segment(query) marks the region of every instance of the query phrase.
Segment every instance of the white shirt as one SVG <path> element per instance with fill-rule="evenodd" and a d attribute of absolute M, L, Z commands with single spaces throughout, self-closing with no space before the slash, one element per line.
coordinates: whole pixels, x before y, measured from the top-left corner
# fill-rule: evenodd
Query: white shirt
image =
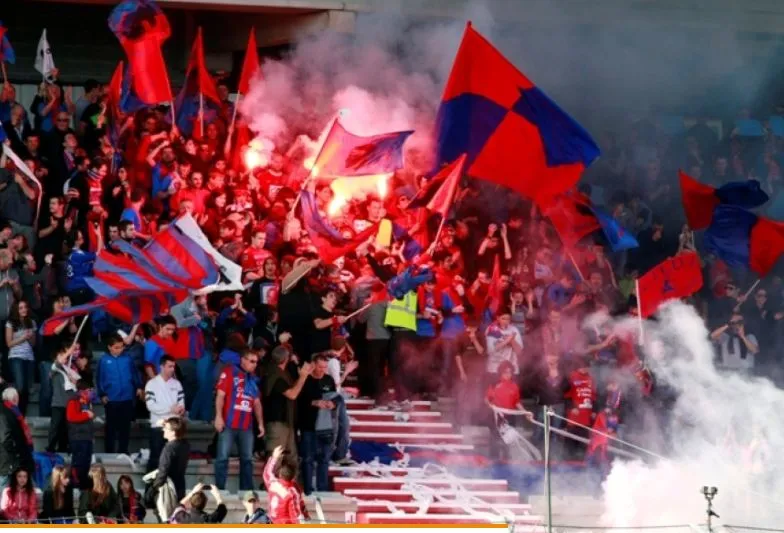
<path fill-rule="evenodd" d="M 174 410 L 177 405 L 184 405 L 184 392 L 181 384 L 174 376 L 166 382 L 159 374 L 148 382 L 145 387 L 145 391 L 146 405 L 151 415 L 150 419 L 151 427 L 159 427 L 162 422 L 168 418 L 175 415 Z"/>

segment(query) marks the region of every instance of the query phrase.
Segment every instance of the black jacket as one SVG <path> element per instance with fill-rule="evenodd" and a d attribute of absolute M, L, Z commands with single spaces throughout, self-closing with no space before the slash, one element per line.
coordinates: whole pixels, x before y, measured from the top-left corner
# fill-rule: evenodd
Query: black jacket
<path fill-rule="evenodd" d="M 25 469 L 29 472 L 34 472 L 35 466 L 31 448 L 28 444 L 22 427 L 15 414 L 8 408 L 4 404 L 0 408 L 0 475 L 10 475 L 16 469 L 21 467 Z"/>
<path fill-rule="evenodd" d="M 39 520 L 57 520 L 66 518 L 72 521 L 76 514 L 74 507 L 74 496 L 72 486 L 67 485 L 64 495 L 63 507 L 59 509 L 55 509 L 54 498 L 54 493 L 51 486 L 47 487 L 43 494 L 43 499 L 42 512 L 39 516 Z"/>
<path fill-rule="evenodd" d="M 165 485 L 167 478 L 171 479 L 176 489 L 178 502 L 185 496 L 185 476 L 189 458 L 190 449 L 188 441 L 183 439 L 177 439 L 166 444 L 161 453 L 159 460 L 158 473 L 153 483 L 153 488 L 158 489 Z"/>

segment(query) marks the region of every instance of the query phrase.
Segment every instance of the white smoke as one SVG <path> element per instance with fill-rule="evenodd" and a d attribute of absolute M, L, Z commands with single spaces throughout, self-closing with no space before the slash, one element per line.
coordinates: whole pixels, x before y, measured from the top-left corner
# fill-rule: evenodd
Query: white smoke
<path fill-rule="evenodd" d="M 777 501 L 784 492 L 784 478 L 780 463 L 770 452 L 784 448 L 784 428 L 776 424 L 784 407 L 784 392 L 766 380 L 719 372 L 714 365 L 714 349 L 702 320 L 692 307 L 677 303 L 663 310 L 661 323 L 652 331 L 645 330 L 648 341 L 646 347 L 653 371 L 677 390 L 679 397 L 672 415 L 671 438 L 673 449 L 665 460 L 647 457 L 644 462 L 616 462 L 604 484 L 605 515 L 601 518 L 604 526 L 624 527 L 704 523 L 706 519 L 706 502 L 701 492 L 703 485 L 719 488 L 713 506 L 722 519 L 718 523 L 764 527 L 779 527 L 784 519 L 784 509 Z M 644 445 L 661 437 L 653 434 L 640 442 Z"/>

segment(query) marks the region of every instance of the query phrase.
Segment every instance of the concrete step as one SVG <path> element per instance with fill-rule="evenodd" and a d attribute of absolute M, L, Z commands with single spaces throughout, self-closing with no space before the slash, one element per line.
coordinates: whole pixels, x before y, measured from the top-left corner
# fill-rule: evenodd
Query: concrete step
<path fill-rule="evenodd" d="M 422 468 L 410 467 L 404 468 L 390 467 L 385 465 L 381 465 L 377 467 L 353 466 L 342 467 L 338 466 L 331 466 L 329 470 L 330 477 L 374 477 L 376 472 L 383 475 L 400 476 L 405 476 L 414 475 L 422 471 Z"/>
<path fill-rule="evenodd" d="M 349 489 L 379 489 L 390 490 L 401 489 L 408 484 L 414 484 L 437 489 L 449 489 L 455 487 L 460 487 L 465 490 L 490 491 L 502 491 L 508 488 L 507 480 L 479 479 L 460 479 L 452 480 L 432 478 L 420 478 L 396 476 L 388 478 L 378 478 L 368 477 L 362 478 L 338 477 L 333 479 L 333 486 L 335 491 L 344 492 Z"/>
<path fill-rule="evenodd" d="M 420 422 L 439 422 L 443 419 L 441 411 L 411 411 L 407 412 L 370 409 L 348 409 L 348 416 L 353 420 L 364 422 L 370 422 L 377 421 L 384 422 L 397 421 Z"/>
<path fill-rule="evenodd" d="M 412 422 L 390 421 L 353 421 L 350 425 L 352 432 L 398 433 L 431 434 L 435 434 L 454 433 L 454 428 L 451 423 L 441 422 Z"/>
<path fill-rule="evenodd" d="M 362 410 L 377 409 L 375 400 L 364 398 L 357 398 L 355 399 L 350 399 L 346 401 L 347 409 L 354 410 Z M 431 411 L 433 406 L 433 402 L 427 401 L 410 401 L 411 411 Z"/>
<path fill-rule="evenodd" d="M 426 508 L 426 514 L 459 514 L 465 512 L 465 505 L 456 503 L 433 502 L 427 505 L 422 504 L 426 502 L 398 502 L 393 504 L 395 510 L 406 513 L 417 513 L 422 509 Z M 472 505 L 471 508 L 477 511 L 486 512 L 508 512 L 518 516 L 529 516 L 533 523 L 538 523 L 543 518 L 540 516 L 527 514 L 531 512 L 531 505 L 522 503 L 494 503 L 496 504 Z M 357 513 L 381 513 L 390 512 L 390 506 L 383 502 L 369 501 L 358 500 L 357 503 Z"/>
<path fill-rule="evenodd" d="M 396 502 L 416 502 L 414 493 L 404 490 L 362 489 L 346 489 L 343 493 L 345 496 L 359 500 L 371 501 L 376 500 Z M 454 500 L 458 498 L 464 498 L 472 496 L 477 498 L 484 502 L 491 503 L 520 503 L 520 497 L 519 493 L 512 491 L 470 491 L 466 492 L 460 491 L 438 490 L 439 496 L 447 500 Z"/>
<path fill-rule="evenodd" d="M 388 432 L 381 432 L 377 431 L 369 432 L 350 431 L 350 439 L 358 441 L 371 441 L 381 443 L 412 445 L 461 444 L 464 442 L 463 436 L 459 434 L 449 433 L 420 433 Z M 463 449 L 473 449 L 471 445 L 465 445 L 470 447 Z"/>
<path fill-rule="evenodd" d="M 516 515 L 510 520 L 500 516 L 481 516 L 466 514 L 416 515 L 408 514 L 373 513 L 357 513 L 357 523 L 364 524 L 392 524 L 412 527 L 420 525 L 442 525 L 465 524 L 506 524 L 510 523 L 518 524 Z M 521 517 L 522 521 L 513 529 L 517 533 L 544 533 L 544 526 L 527 525 L 526 517 Z"/>

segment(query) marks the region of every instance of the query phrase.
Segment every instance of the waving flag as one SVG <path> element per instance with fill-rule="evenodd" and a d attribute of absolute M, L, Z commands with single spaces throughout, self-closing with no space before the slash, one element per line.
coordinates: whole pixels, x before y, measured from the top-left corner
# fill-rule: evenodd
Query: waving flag
<path fill-rule="evenodd" d="M 120 60 L 114 71 L 107 89 L 106 114 L 107 129 L 111 145 L 116 148 L 119 146 L 120 128 L 121 130 L 121 107 L 120 107 L 122 95 L 123 71 L 123 62 Z"/>
<path fill-rule="evenodd" d="M 543 212 L 550 220 L 564 245 L 571 248 L 586 236 L 601 228 L 599 221 L 593 213 L 590 207 L 590 199 L 579 193 L 565 193 L 556 197 Z"/>
<path fill-rule="evenodd" d="M 302 191 L 300 204 L 303 220 L 303 225 L 317 250 L 320 258 L 326 264 L 330 264 L 339 258 L 352 251 L 365 242 L 376 235 L 378 228 L 378 224 L 374 224 L 352 238 L 346 238 L 319 215 L 314 196 L 308 191 Z"/>
<path fill-rule="evenodd" d="M 599 155 L 599 148 L 588 133 L 578 123 L 562 110 L 468 23 L 444 91 L 437 118 L 437 165 L 452 161 L 465 152 L 468 156 L 466 165 L 468 175 L 508 187 L 544 205 L 554 196 L 573 188 L 582 173 Z"/>
<path fill-rule="evenodd" d="M 92 302 L 82 305 L 72 307 L 56 315 L 45 321 L 41 329 L 41 335 L 54 335 L 57 327 L 67 320 L 72 317 L 85 315 L 97 310 L 102 309 L 110 315 L 128 324 L 136 324 L 151 321 L 159 316 L 167 313 L 170 308 L 186 298 L 189 292 L 185 290 L 168 290 L 166 291 L 132 291 L 123 293 L 111 298 L 100 297 Z"/>
<path fill-rule="evenodd" d="M 255 28 L 251 28 L 246 48 L 246 51 L 238 85 L 237 92 L 243 95 L 247 95 L 250 90 L 250 84 L 260 70 L 260 63 L 258 53 L 258 49 L 255 36 Z"/>
<path fill-rule="evenodd" d="M 637 295 L 641 310 L 641 318 L 646 318 L 654 314 L 660 305 L 668 300 L 684 298 L 698 291 L 703 285 L 702 269 L 698 255 L 694 252 L 680 254 L 661 263 L 639 278 L 637 288 Z"/>
<path fill-rule="evenodd" d="M 759 207 L 766 203 L 769 199 L 768 195 L 762 190 L 758 181 L 750 180 L 729 183 L 717 189 L 700 183 L 680 170 L 679 177 L 683 204 L 688 223 L 691 229 L 696 230 L 707 228 L 711 223 L 714 209 L 720 204 L 726 204 L 748 209 Z"/>
<path fill-rule="evenodd" d="M 7 35 L 7 29 L 0 20 L 0 62 L 6 62 L 10 64 L 15 64 L 16 57 Z"/>
<path fill-rule="evenodd" d="M 761 276 L 765 276 L 775 264 L 784 250 L 784 223 L 766 219 L 735 205 L 720 204 L 713 210 L 711 222 L 704 235 L 705 250 L 715 254 L 730 266 L 741 266 L 752 270 Z"/>
<path fill-rule="evenodd" d="M 452 205 L 459 184 L 462 177 L 466 159 L 466 155 L 462 154 L 459 158 L 443 168 L 430 181 L 412 200 L 409 204 L 408 208 L 417 207 L 425 207 L 430 211 L 434 213 L 439 213 L 442 217 L 446 217 Z"/>
<path fill-rule="evenodd" d="M 601 227 L 602 231 L 608 242 L 612 250 L 616 252 L 637 248 L 639 245 L 635 237 L 626 230 L 611 216 L 595 207 L 591 206 L 591 210 L 596 218 Z"/>
<path fill-rule="evenodd" d="M 374 175 L 391 173 L 403 167 L 403 155 L 402 148 L 407 138 L 412 134 L 414 130 L 381 134 L 367 137 L 358 136 L 349 132 L 340 124 L 339 120 L 335 120 L 316 159 L 314 166 L 314 173 L 322 177 L 331 176 L 341 176 L 345 177 Z"/>
<path fill-rule="evenodd" d="M 52 72 L 55 68 L 55 64 L 49 43 L 47 37 L 47 30 L 44 28 L 42 34 L 39 40 L 34 66 L 35 70 L 42 74 L 43 78 L 46 79 L 50 78 Z"/>
<path fill-rule="evenodd" d="M 171 100 L 171 90 L 166 65 L 160 47 L 170 35 L 170 27 L 166 16 L 153 0 L 124 0 L 111 12 L 108 22 L 110 30 L 115 34 L 126 53 L 128 60 L 128 69 L 126 77 L 130 84 L 129 92 L 133 94 L 144 104 L 153 105 Z"/>
<path fill-rule="evenodd" d="M 191 50 L 191 54 L 186 72 L 185 82 L 177 98 L 175 106 L 177 126 L 180 131 L 187 135 L 194 135 L 199 138 L 203 136 L 199 114 L 200 108 L 204 113 L 204 123 L 208 122 L 217 116 L 217 110 L 220 106 L 221 101 L 217 91 L 217 87 L 214 80 L 207 70 L 205 61 L 201 27 L 199 28 Z M 194 134 L 194 125 L 200 126 Z"/>

